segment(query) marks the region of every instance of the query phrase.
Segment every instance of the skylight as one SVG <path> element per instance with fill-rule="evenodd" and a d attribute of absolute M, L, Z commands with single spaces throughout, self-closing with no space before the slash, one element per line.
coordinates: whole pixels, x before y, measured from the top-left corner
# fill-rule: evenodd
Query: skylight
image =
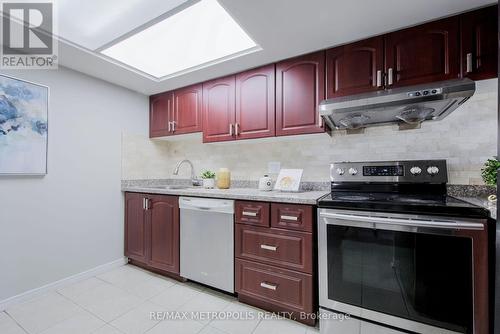
<path fill-rule="evenodd" d="M 258 50 L 257 45 L 219 4 L 216 0 L 201 0 L 195 4 L 101 51 L 102 53 L 123 63 L 157 78 L 169 77 Z"/>

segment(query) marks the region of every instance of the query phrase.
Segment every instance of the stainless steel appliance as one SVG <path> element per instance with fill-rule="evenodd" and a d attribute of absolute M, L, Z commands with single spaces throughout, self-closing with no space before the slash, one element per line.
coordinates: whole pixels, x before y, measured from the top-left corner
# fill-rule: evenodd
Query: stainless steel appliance
<path fill-rule="evenodd" d="M 346 334 L 398 333 L 406 331 L 421 333 L 464 333 L 487 334 L 489 329 L 488 270 L 488 211 L 446 195 L 447 172 L 445 160 L 428 161 L 404 161 L 331 164 L 331 193 L 320 199 L 318 213 L 319 277 L 320 333 L 332 333 L 336 331 Z M 347 322 L 324 319 L 337 313 L 348 314 L 352 316 Z"/>
<path fill-rule="evenodd" d="M 331 129 L 356 129 L 376 125 L 395 123 L 417 125 L 423 121 L 442 119 L 471 97 L 475 91 L 475 82 L 469 79 L 457 79 L 447 81 L 407 87 L 391 89 L 376 92 L 344 97 L 334 98 L 322 101 L 319 106 L 320 114 Z"/>
<path fill-rule="evenodd" d="M 180 217 L 180 272 L 181 276 L 234 294 L 234 200 L 228 200 L 186 197 L 179 197 Z"/>

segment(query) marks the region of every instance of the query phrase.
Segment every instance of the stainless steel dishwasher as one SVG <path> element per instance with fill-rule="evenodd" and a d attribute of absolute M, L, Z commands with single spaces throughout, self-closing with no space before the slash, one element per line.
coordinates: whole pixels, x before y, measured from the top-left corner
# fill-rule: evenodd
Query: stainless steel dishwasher
<path fill-rule="evenodd" d="M 180 217 L 180 275 L 186 278 L 222 290 L 233 293 L 234 289 L 234 200 L 229 200 L 186 197 L 179 197 Z"/>

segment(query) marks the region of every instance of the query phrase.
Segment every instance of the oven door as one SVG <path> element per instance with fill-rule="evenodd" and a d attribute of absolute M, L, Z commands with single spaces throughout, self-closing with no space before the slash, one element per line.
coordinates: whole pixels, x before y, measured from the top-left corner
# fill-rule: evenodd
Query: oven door
<path fill-rule="evenodd" d="M 484 235 L 485 223 L 475 220 L 454 220 L 436 217 L 327 209 L 320 209 L 318 214 L 320 297 L 320 306 L 391 326 L 419 333 L 483 333 L 483 331 L 475 331 L 474 310 L 474 266 L 475 258 L 474 243 L 479 236 Z"/>

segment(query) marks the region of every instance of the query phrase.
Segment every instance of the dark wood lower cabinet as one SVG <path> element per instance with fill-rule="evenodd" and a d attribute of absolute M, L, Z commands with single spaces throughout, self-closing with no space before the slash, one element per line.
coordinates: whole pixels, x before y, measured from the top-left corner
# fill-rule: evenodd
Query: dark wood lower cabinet
<path fill-rule="evenodd" d="M 250 304 L 263 309 L 289 316 L 293 319 L 309 325 L 315 325 L 315 313 L 318 309 L 317 301 L 316 272 L 316 255 L 314 249 L 314 236 L 312 226 L 314 218 L 314 206 L 244 201 L 235 201 L 236 216 L 235 233 L 235 287 L 239 301 Z M 248 216 L 259 217 L 254 221 L 247 221 L 244 211 Z"/>
<path fill-rule="evenodd" d="M 125 219 L 125 255 L 135 263 L 144 267 L 154 269 L 164 273 L 172 274 L 178 277 L 180 260 L 179 251 L 179 215 L 178 196 L 156 195 L 133 193 L 125 193 L 125 210 L 126 214 Z"/>
<path fill-rule="evenodd" d="M 291 318 L 298 321 L 312 325 L 316 322 L 311 315 L 315 312 L 314 301 L 313 276 L 309 274 L 284 269 L 274 266 L 266 265 L 251 261 L 236 259 L 236 271 L 235 276 L 236 280 L 235 284 L 239 299 L 244 302 L 275 312 L 292 312 Z"/>
<path fill-rule="evenodd" d="M 125 257 L 139 261 L 146 262 L 147 257 L 146 236 L 146 222 L 144 210 L 144 194 L 132 193 L 126 193 L 125 198 Z"/>
<path fill-rule="evenodd" d="M 235 242 L 236 246 L 235 253 L 237 257 L 255 261 L 312 274 L 313 263 L 312 262 L 312 234 L 310 233 L 271 228 L 265 228 L 253 226 L 247 226 L 240 224 L 236 224 L 235 234 Z"/>
<path fill-rule="evenodd" d="M 179 240 L 180 236 L 179 229 L 179 217 L 178 196 L 149 195 L 149 208 L 148 208 L 150 224 L 149 228 L 151 236 L 150 239 L 150 248 L 149 265 L 154 268 L 178 274 L 179 272 L 179 257 Z"/>

